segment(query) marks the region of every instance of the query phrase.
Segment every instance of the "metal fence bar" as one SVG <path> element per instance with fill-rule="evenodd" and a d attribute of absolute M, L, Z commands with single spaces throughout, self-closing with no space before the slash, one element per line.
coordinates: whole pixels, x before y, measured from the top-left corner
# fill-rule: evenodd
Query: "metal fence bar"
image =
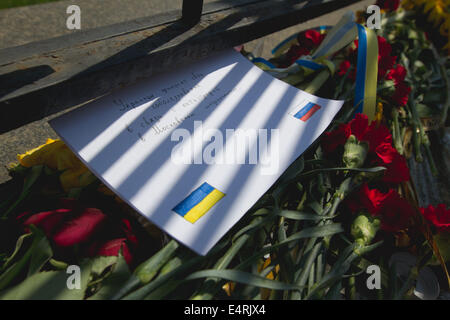
<path fill-rule="evenodd" d="M 185 22 L 189 24 L 193 24 L 197 23 L 200 19 L 202 14 L 203 4 L 203 0 L 183 0 L 182 7 L 182 20 Z"/>

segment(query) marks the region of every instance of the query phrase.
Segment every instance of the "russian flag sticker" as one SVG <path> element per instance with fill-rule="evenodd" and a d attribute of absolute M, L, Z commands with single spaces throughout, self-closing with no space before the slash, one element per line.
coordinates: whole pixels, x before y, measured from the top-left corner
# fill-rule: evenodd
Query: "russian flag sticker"
<path fill-rule="evenodd" d="M 205 181 L 201 186 L 196 189 L 176 206 L 172 210 L 181 216 L 189 222 L 194 223 L 205 214 L 220 200 L 226 195 L 207 183 Z"/>
<path fill-rule="evenodd" d="M 319 110 L 321 107 L 319 105 L 312 102 L 309 102 L 297 112 L 293 114 L 294 117 L 305 122 L 315 114 L 317 110 Z"/>

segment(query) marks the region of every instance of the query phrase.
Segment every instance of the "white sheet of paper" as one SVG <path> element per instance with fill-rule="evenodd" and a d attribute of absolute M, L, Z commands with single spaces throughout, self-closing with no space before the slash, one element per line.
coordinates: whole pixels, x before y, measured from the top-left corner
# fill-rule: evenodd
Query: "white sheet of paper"
<path fill-rule="evenodd" d="M 112 93 L 51 121 L 51 125 L 62 139 L 103 182 L 132 207 L 169 234 L 199 254 L 205 255 L 213 246 L 252 206 L 273 184 L 286 169 L 326 128 L 342 106 L 344 101 L 327 100 L 311 95 L 274 78 L 254 65 L 234 50 L 227 50 L 204 59 Z M 172 209 L 205 182 L 224 193 L 224 197 L 193 224 Z M 258 133 L 257 137 L 250 135 L 250 143 L 244 151 L 248 154 L 238 161 L 232 159 L 239 151 L 231 152 L 232 142 L 240 141 L 237 129 Z M 192 164 L 181 163 L 171 156 L 176 146 L 192 146 L 196 154 Z M 321 106 L 306 122 L 294 116 L 309 102 Z M 212 140 L 204 141 L 205 133 L 210 135 L 222 133 L 224 149 L 217 148 L 213 154 Z M 172 133 L 179 132 L 178 128 L 188 129 L 183 132 L 193 134 L 192 139 L 174 140 Z M 211 164 L 205 157 L 208 153 L 219 162 L 220 154 L 224 155 L 222 163 Z M 267 146 L 264 148 L 264 132 L 259 129 L 267 129 Z M 235 129 L 235 134 L 226 135 L 226 129 Z M 220 139 L 216 137 L 214 146 L 222 146 Z M 262 155 L 255 162 L 251 155 Z"/>

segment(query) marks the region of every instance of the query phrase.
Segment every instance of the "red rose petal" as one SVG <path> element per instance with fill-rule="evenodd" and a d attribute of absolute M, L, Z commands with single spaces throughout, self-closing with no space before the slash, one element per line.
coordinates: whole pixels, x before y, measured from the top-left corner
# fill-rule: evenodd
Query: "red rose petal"
<path fill-rule="evenodd" d="M 102 222 L 106 219 L 106 215 L 102 213 L 99 209 L 91 208 L 87 208 L 80 214 L 73 219 L 65 223 L 53 236 L 53 240 L 57 246 L 64 247 L 70 246 L 88 241 L 99 228 Z"/>
<path fill-rule="evenodd" d="M 100 246 L 95 253 L 96 256 L 118 256 L 119 254 L 120 249 L 122 248 L 122 255 L 129 266 L 132 263 L 133 257 L 128 247 L 126 238 L 118 238 L 111 240 L 107 241 L 101 245 Z"/>
<path fill-rule="evenodd" d="M 60 209 L 56 210 L 38 213 L 33 215 L 26 219 L 26 220 L 23 224 L 24 226 L 33 225 L 43 230 L 45 234 L 49 237 L 55 229 L 57 227 L 58 227 L 71 211 L 67 209 Z"/>

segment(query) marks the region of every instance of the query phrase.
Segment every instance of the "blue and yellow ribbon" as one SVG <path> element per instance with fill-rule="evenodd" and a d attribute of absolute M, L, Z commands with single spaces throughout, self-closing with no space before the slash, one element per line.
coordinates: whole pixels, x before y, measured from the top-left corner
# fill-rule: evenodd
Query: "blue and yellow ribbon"
<path fill-rule="evenodd" d="M 369 120 L 374 120 L 376 112 L 376 96 L 377 88 L 378 66 L 378 43 L 376 35 L 373 30 L 367 28 L 357 23 L 358 31 L 358 50 L 357 67 L 354 105 L 356 108 L 356 113 L 365 113 L 369 118 Z"/>
<path fill-rule="evenodd" d="M 376 110 L 376 96 L 378 65 L 378 43 L 376 35 L 374 31 L 356 23 L 353 13 L 347 13 L 334 28 L 324 27 L 315 28 L 324 32 L 329 29 L 326 37 L 311 57 L 303 57 L 287 68 L 272 68 L 268 71 L 274 76 L 281 79 L 287 76 L 299 72 L 302 67 L 306 74 L 328 67 L 333 75 L 335 68 L 334 64 L 327 58 L 347 46 L 358 37 L 358 43 L 357 74 L 355 88 L 355 96 L 354 105 L 357 113 L 365 113 L 371 121 L 375 118 Z M 274 48 L 271 52 L 276 56 L 287 50 L 297 39 L 297 35 L 292 35 Z"/>

